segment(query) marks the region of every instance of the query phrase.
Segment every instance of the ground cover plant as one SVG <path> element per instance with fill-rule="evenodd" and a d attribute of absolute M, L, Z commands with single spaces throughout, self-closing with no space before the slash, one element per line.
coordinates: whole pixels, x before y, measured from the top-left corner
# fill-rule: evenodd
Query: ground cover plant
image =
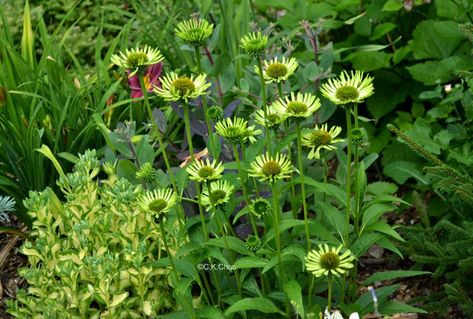
<path fill-rule="evenodd" d="M 459 249 L 471 243 L 471 144 L 468 138 L 471 128 L 471 23 L 472 5 L 467 1 L 412 1 L 384 0 L 362 1 L 180 1 L 77 4 L 37 7 L 27 1 L 22 12 L 23 28 L 12 28 L 5 12 L 8 2 L 0 7 L 4 37 L 0 39 L 1 61 L 4 71 L 0 75 L 0 120 L 2 153 L 0 157 L 0 207 L 1 233 L 24 237 L 19 253 L 29 260 L 17 273 L 25 283 L 6 304 L 6 313 L 15 318 L 374 318 L 404 316 L 460 317 L 472 314 L 469 250 Z M 92 46 L 68 41 L 76 26 L 89 30 L 74 39 L 96 35 Z M 407 300 L 394 297 L 406 283 L 418 288 Z M 434 293 L 423 293 L 418 287 L 428 280 Z M 97 22 L 95 17 L 110 9 L 114 16 Z M 60 9 L 54 18 L 37 12 Z M 12 245 L 6 245 L 1 256 L 13 252 Z M 18 230 L 16 219 L 29 226 Z M 94 15 L 81 15 L 89 9 Z"/>

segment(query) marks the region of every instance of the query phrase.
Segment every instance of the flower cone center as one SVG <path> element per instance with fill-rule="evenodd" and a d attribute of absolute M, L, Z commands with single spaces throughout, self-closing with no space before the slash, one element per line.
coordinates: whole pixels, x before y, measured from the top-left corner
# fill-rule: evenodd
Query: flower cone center
<path fill-rule="evenodd" d="M 262 215 L 266 214 L 269 208 L 268 205 L 268 203 L 264 201 L 255 201 L 253 205 L 254 205 L 254 209 L 255 211 L 258 215 Z"/>
<path fill-rule="evenodd" d="M 335 270 L 340 264 L 340 260 L 339 255 L 331 251 L 330 251 L 321 255 L 320 260 L 320 265 L 323 269 L 328 270 Z"/>
<path fill-rule="evenodd" d="M 336 98 L 342 101 L 348 101 L 355 100 L 357 97 L 358 99 L 359 94 L 358 90 L 355 87 L 351 86 L 343 86 L 339 88 L 338 88 L 336 92 Z"/>
<path fill-rule="evenodd" d="M 280 116 L 276 114 L 267 114 L 267 121 L 272 124 L 273 124 L 277 123 L 280 118 Z"/>
<path fill-rule="evenodd" d="M 127 57 L 127 63 L 131 68 L 135 68 L 141 66 L 147 62 L 149 61 L 147 54 L 143 52 L 132 52 L 134 53 L 130 53 Z"/>
<path fill-rule="evenodd" d="M 279 163 L 275 161 L 271 160 L 269 161 L 267 161 L 262 167 L 262 171 L 264 175 L 269 176 L 275 176 L 281 173 L 281 167 Z"/>
<path fill-rule="evenodd" d="M 200 168 L 198 172 L 199 177 L 203 178 L 204 179 L 208 178 L 214 174 L 215 172 L 215 171 L 212 167 L 208 166 L 203 166 L 205 167 Z"/>
<path fill-rule="evenodd" d="M 328 132 L 324 130 L 316 130 L 318 131 L 314 131 L 311 136 L 311 143 L 316 146 L 327 145 L 332 141 L 332 137 L 329 132 Z"/>
<path fill-rule="evenodd" d="M 186 77 L 180 77 L 178 78 L 172 82 L 172 85 L 179 94 L 181 96 L 185 96 L 186 94 L 194 92 L 196 88 L 193 82 L 190 78 Z"/>
<path fill-rule="evenodd" d="M 288 72 L 288 70 L 286 66 L 284 64 L 276 62 L 271 64 L 267 67 L 266 73 L 269 77 L 273 78 L 277 78 L 285 76 Z"/>
<path fill-rule="evenodd" d="M 226 192 L 222 190 L 218 189 L 220 190 L 215 190 L 210 193 L 209 196 L 210 202 L 215 205 L 216 204 L 220 201 L 226 198 Z"/>
<path fill-rule="evenodd" d="M 308 111 L 308 107 L 305 103 L 294 101 L 290 101 L 287 106 L 287 110 L 289 113 L 298 115 L 299 114 L 303 114 L 307 112 Z"/>
<path fill-rule="evenodd" d="M 155 199 L 148 204 L 148 206 L 149 210 L 157 214 L 161 213 L 163 209 L 164 209 L 167 207 L 168 203 L 166 200 L 159 198 L 160 199 Z"/>

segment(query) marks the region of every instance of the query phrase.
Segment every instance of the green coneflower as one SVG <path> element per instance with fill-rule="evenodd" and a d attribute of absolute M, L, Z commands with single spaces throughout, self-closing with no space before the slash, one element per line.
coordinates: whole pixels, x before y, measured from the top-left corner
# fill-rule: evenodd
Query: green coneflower
<path fill-rule="evenodd" d="M 220 179 L 224 170 L 222 163 L 215 160 L 211 163 L 208 158 L 205 160 L 196 160 L 189 165 L 186 169 L 190 179 L 200 182 L 205 182 L 213 180 Z"/>
<path fill-rule="evenodd" d="M 246 247 L 249 251 L 254 252 L 258 251 L 262 246 L 262 242 L 261 241 L 258 237 L 254 235 L 251 235 L 247 237 L 245 244 Z"/>
<path fill-rule="evenodd" d="M 332 126 L 329 131 L 326 123 L 320 126 L 316 125 L 315 128 L 302 136 L 302 144 L 307 147 L 312 148 L 308 156 L 309 159 L 320 159 L 320 150 L 324 149 L 329 150 L 334 150 L 337 148 L 331 144 L 339 143 L 343 141 L 343 139 L 335 139 L 341 132 L 342 128 L 338 126 Z"/>
<path fill-rule="evenodd" d="M 320 89 L 322 95 L 338 105 L 350 103 L 360 103 L 370 96 L 374 93 L 373 83 L 373 78 L 368 76 L 364 78 L 364 73 L 361 71 L 351 72 L 350 75 L 344 70 L 340 75 L 338 79 L 329 79 L 327 83 L 323 84 Z"/>
<path fill-rule="evenodd" d="M 143 212 L 149 213 L 155 215 L 156 218 L 159 218 L 163 216 L 175 205 L 177 200 L 177 196 L 172 189 L 159 189 L 157 190 L 149 191 L 142 195 L 138 201 L 138 203 Z"/>
<path fill-rule="evenodd" d="M 312 115 L 315 111 L 319 109 L 321 105 L 319 99 L 315 95 L 308 93 L 297 93 L 297 95 L 292 92 L 289 97 L 280 98 L 272 104 L 275 110 L 287 118 L 291 118 L 296 119 L 306 118 Z"/>
<path fill-rule="evenodd" d="M 354 128 L 356 129 L 352 129 L 350 134 L 351 136 L 351 138 L 352 144 L 358 147 L 365 147 L 369 145 L 369 140 L 365 129 L 363 128 Z"/>
<path fill-rule="evenodd" d="M 195 47 L 200 47 L 204 44 L 205 40 L 212 34 L 213 30 L 213 25 L 204 19 L 192 18 L 187 20 L 179 22 L 175 30 L 177 36 L 184 40 L 188 45 Z"/>
<path fill-rule="evenodd" d="M 165 75 L 161 80 L 161 87 L 155 86 L 154 89 L 155 93 L 156 93 L 166 101 L 177 101 L 182 100 L 187 103 L 189 99 L 194 99 L 198 97 L 206 94 L 206 90 L 212 85 L 206 82 L 206 74 L 199 74 L 196 78 L 184 76 L 179 77 L 176 73 L 172 72 Z"/>
<path fill-rule="evenodd" d="M 255 216 L 259 218 L 261 218 L 271 213 L 272 209 L 271 204 L 265 199 L 261 197 L 259 197 L 253 201 L 249 207 L 250 212 Z"/>
<path fill-rule="evenodd" d="M 248 126 L 246 130 L 244 135 L 243 142 L 248 142 L 252 144 L 256 142 L 256 137 L 262 133 L 263 132 L 259 129 L 257 129 L 252 125 L 250 126 Z"/>
<path fill-rule="evenodd" d="M 353 267 L 353 262 L 355 259 L 350 250 L 347 249 L 343 254 L 339 254 L 343 246 L 341 245 L 337 248 L 333 247 L 329 248 L 328 244 L 318 245 L 318 250 L 311 250 L 307 255 L 305 259 L 306 263 L 306 269 L 317 277 L 330 275 L 337 276 L 343 275 L 346 272 Z"/>
<path fill-rule="evenodd" d="M 248 141 L 254 143 L 256 140 L 255 136 L 261 134 L 261 130 L 255 129 L 254 126 L 248 126 L 248 122 L 244 119 L 237 117 L 232 118 L 234 119 L 228 118 L 220 121 L 215 125 L 215 129 L 218 135 L 222 137 L 231 144 L 236 144 Z"/>
<path fill-rule="evenodd" d="M 241 42 L 240 46 L 245 50 L 245 52 L 253 57 L 257 58 L 263 55 L 268 41 L 268 37 L 260 32 L 251 32 L 241 38 Z"/>
<path fill-rule="evenodd" d="M 228 202 L 235 188 L 227 181 L 215 181 L 217 182 L 212 182 L 209 186 L 205 188 L 202 194 L 201 198 L 201 202 L 203 206 L 207 207 L 207 210 L 209 210 L 213 207 L 217 207 Z"/>
<path fill-rule="evenodd" d="M 276 127 L 284 121 L 285 119 L 284 115 L 279 113 L 272 105 L 271 105 L 267 107 L 266 112 L 266 117 L 264 110 L 259 109 L 253 113 L 254 119 L 255 122 L 260 125 L 264 127 L 267 125 L 268 128 Z"/>
<path fill-rule="evenodd" d="M 263 65 L 263 76 L 266 83 L 276 82 L 277 83 L 287 80 L 291 75 L 293 75 L 298 66 L 298 64 L 295 58 L 291 58 L 287 59 L 283 56 L 280 62 L 277 58 L 275 58 L 269 61 L 264 60 Z M 255 66 L 255 71 L 258 75 L 260 73 L 258 66 Z"/>
<path fill-rule="evenodd" d="M 143 164 L 140 168 L 136 173 L 136 177 L 137 179 L 141 179 L 148 183 L 150 183 L 154 181 L 156 177 L 156 171 L 151 163 L 147 162 L 148 163 Z"/>
<path fill-rule="evenodd" d="M 257 157 L 251 164 L 251 168 L 249 171 L 249 176 L 258 178 L 261 181 L 266 181 L 273 182 L 279 179 L 289 178 L 292 171 L 292 167 L 289 159 L 285 155 L 279 154 L 274 155 L 274 157 L 267 153 Z"/>
<path fill-rule="evenodd" d="M 208 108 L 207 113 L 209 120 L 214 121 L 212 122 L 217 122 L 223 119 L 224 115 L 224 113 L 223 109 L 219 106 L 210 106 L 212 107 Z"/>
<path fill-rule="evenodd" d="M 112 63 L 120 67 L 130 71 L 129 77 L 131 77 L 137 73 L 141 69 L 147 66 L 155 64 L 161 62 L 164 58 L 161 53 L 158 49 L 154 49 L 146 45 L 143 49 L 137 48 L 129 50 L 127 49 L 124 54 L 122 51 L 121 53 L 112 55 L 111 60 Z"/>

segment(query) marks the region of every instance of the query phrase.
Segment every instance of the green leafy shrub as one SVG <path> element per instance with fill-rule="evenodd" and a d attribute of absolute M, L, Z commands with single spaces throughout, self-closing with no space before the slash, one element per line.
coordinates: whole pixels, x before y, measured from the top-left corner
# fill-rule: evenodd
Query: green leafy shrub
<path fill-rule="evenodd" d="M 403 227 L 403 232 L 407 240 L 402 250 L 407 252 L 416 263 L 418 267 L 433 271 L 432 277 L 443 284 L 444 292 L 438 292 L 423 298 L 429 310 L 444 314 L 449 307 L 456 305 L 468 316 L 473 316 L 473 282 L 470 275 L 473 263 L 471 255 L 473 251 L 470 249 L 473 239 L 470 229 L 473 223 L 470 213 L 473 203 L 472 193 L 473 189 L 473 178 L 464 172 L 462 174 L 456 169 L 438 159 L 435 155 L 429 152 L 413 139 L 390 125 L 391 130 L 415 152 L 426 160 L 429 165 L 424 167 L 424 171 L 430 182 L 429 186 L 450 204 L 452 208 L 445 211 L 440 215 L 430 215 L 430 205 L 425 203 L 418 193 L 414 193 L 414 202 L 421 219 L 421 223 L 410 227 Z"/>
<path fill-rule="evenodd" d="M 29 284 L 28 291 L 19 291 L 16 302 L 9 302 L 11 315 L 18 318 L 141 318 L 170 310 L 176 307 L 168 280 L 168 270 L 154 265 L 164 255 L 162 237 L 152 215 L 146 214 L 138 209 L 137 200 L 144 190 L 115 175 L 113 165 L 105 164 L 105 171 L 109 174 L 108 179 L 99 181 L 100 164 L 96 157 L 95 151 L 87 151 L 75 165 L 74 172 L 60 177 L 58 184 L 66 197 L 63 203 L 50 188 L 40 192 L 32 192 L 25 203 L 29 213 L 35 219 L 30 237 L 21 248 L 21 252 L 27 256 L 31 265 L 19 271 Z"/>

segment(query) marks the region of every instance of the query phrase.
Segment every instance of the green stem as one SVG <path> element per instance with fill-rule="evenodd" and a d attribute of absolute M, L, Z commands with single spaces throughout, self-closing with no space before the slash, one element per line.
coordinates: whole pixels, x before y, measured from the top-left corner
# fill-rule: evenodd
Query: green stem
<path fill-rule="evenodd" d="M 267 150 L 270 155 L 272 155 L 271 146 L 270 132 L 266 121 L 267 117 L 267 94 L 266 85 L 263 74 L 263 70 L 262 63 L 260 58 L 258 58 L 257 61 L 258 65 L 259 75 L 261 86 L 262 105 L 264 114 L 265 122 L 265 133 L 267 140 Z"/>
<path fill-rule="evenodd" d="M 198 200 L 198 208 L 200 217 L 205 240 L 207 243 L 209 240 L 209 236 L 208 232 L 205 218 L 204 209 L 201 203 L 201 197 L 200 184 L 196 183 L 195 185 L 196 193 Z"/>
<path fill-rule="evenodd" d="M 256 178 L 254 177 L 252 178 L 253 182 L 253 186 L 254 184 L 256 194 L 259 196 L 260 193 L 259 190 Z M 246 153 L 245 149 L 246 149 L 244 144 L 241 144 L 242 155 L 244 162 L 246 159 Z"/>
<path fill-rule="evenodd" d="M 210 146 L 210 151 L 211 155 L 215 158 L 216 157 L 215 150 L 215 146 L 212 127 L 211 128 L 211 123 L 208 117 L 208 114 L 207 109 L 208 111 L 206 95 L 202 95 L 202 102 L 205 119 L 206 124 L 208 132 L 208 138 Z M 199 75 L 202 71 L 201 55 L 198 47 L 195 47 L 195 50 L 197 65 Z"/>
<path fill-rule="evenodd" d="M 350 244 L 349 241 L 349 228 L 350 224 L 351 206 L 351 143 L 352 145 L 351 136 L 351 120 L 350 107 L 346 105 L 345 109 L 346 115 L 347 139 L 348 137 L 347 146 L 347 163 L 346 186 L 347 199 L 346 210 L 346 227 L 344 236 L 345 246 L 348 248 Z"/>
<path fill-rule="evenodd" d="M 283 267 L 281 254 L 282 248 L 279 228 L 280 218 L 280 214 L 283 214 L 280 206 L 276 183 L 272 181 L 271 185 L 271 189 L 273 200 L 273 217 L 275 236 L 277 254 L 279 271 L 278 282 L 279 280 L 279 288 L 282 292 L 285 280 L 285 276 L 284 267 Z M 286 297 L 286 309 L 288 306 Z"/>
<path fill-rule="evenodd" d="M 332 290 L 332 279 L 330 275 L 328 278 L 328 303 L 327 307 L 329 312 L 330 312 L 331 308 Z"/>
<path fill-rule="evenodd" d="M 194 151 L 192 140 L 191 129 L 190 125 L 189 110 L 188 103 L 184 101 L 183 105 L 184 109 L 184 117 L 186 133 L 188 141 L 190 156 L 193 162 L 195 160 Z M 197 182 L 195 185 L 198 201 L 198 207 L 204 234 L 204 236 L 207 242 L 209 240 L 208 235 L 208 233 L 205 220 L 204 211 L 204 210 L 201 203 L 201 197 L 200 186 Z"/>
<path fill-rule="evenodd" d="M 291 202 L 291 206 L 292 214 L 294 219 L 297 219 L 297 213 L 298 209 L 297 209 L 296 205 L 293 204 L 295 199 L 296 199 L 295 185 L 291 185 L 291 197 L 292 195 Z M 288 145 L 288 157 L 291 161 L 292 163 L 292 150 L 290 142 Z M 289 131 L 289 126 L 287 121 L 284 121 L 284 125 L 286 133 L 286 135 Z M 292 179 L 293 175 L 292 171 L 289 178 Z M 314 195 L 314 199 L 315 201 L 315 197 Z"/>
<path fill-rule="evenodd" d="M 358 178 L 359 156 L 359 152 L 358 154 L 359 149 L 357 145 L 355 145 L 354 148 L 354 190 L 355 196 L 354 219 L 354 223 L 355 233 L 358 234 L 359 226 L 359 217 L 360 201 L 359 203 L 360 197 L 358 183 Z M 358 108 L 356 104 L 354 104 L 354 127 L 355 129 L 359 129 L 358 117 Z"/>
<path fill-rule="evenodd" d="M 283 97 L 282 83 L 280 82 L 278 82 L 277 85 L 278 93 L 278 97 L 281 98 Z"/>
<path fill-rule="evenodd" d="M 148 97 L 148 92 L 144 82 L 143 76 L 140 73 L 138 76 L 145 103 L 150 120 L 154 126 L 156 133 L 156 137 L 160 146 L 162 149 L 162 153 L 163 157 L 170 180 L 172 186 L 175 193 L 179 194 L 173 171 L 172 171 L 168 155 L 166 150 L 166 146 L 163 142 L 159 128 L 153 116 L 151 106 Z M 179 206 L 178 213 L 181 227 L 184 224 L 185 216 L 181 205 L 177 205 Z"/>
<path fill-rule="evenodd" d="M 300 121 L 296 120 L 297 147 L 298 153 L 297 151 L 299 171 L 301 185 L 302 201 L 303 207 L 304 219 L 306 238 L 307 250 L 310 250 L 310 234 L 309 230 L 308 211 L 307 207 L 305 187 L 304 174 L 304 170 L 302 158 L 302 149 L 301 132 Z"/>
<path fill-rule="evenodd" d="M 226 233 L 224 229 L 222 221 L 220 219 L 220 215 L 223 215 L 223 212 L 213 207 L 215 211 L 216 217 L 217 222 L 223 237 L 225 246 L 227 251 L 230 253 L 232 252 L 228 243 Z M 235 279 L 239 295 L 242 296 L 242 293 L 240 279 L 239 271 L 235 268 Z"/>
<path fill-rule="evenodd" d="M 187 101 L 183 101 L 184 114 L 184 118 L 186 134 L 188 142 L 190 155 L 190 159 L 191 158 L 193 162 L 195 158 L 194 153 L 191 130 L 190 119 L 189 110 L 189 106 Z"/>
<path fill-rule="evenodd" d="M 171 265 L 172 271 L 174 275 L 173 285 L 177 284 L 179 279 L 177 269 L 174 262 L 173 257 L 168 246 L 166 235 L 166 233 L 163 222 L 164 222 L 162 218 L 159 222 L 159 225 L 163 241 L 167 255 Z M 195 318 L 195 314 L 191 312 L 189 315 L 193 318 Z"/>
<path fill-rule="evenodd" d="M 251 201 L 248 194 L 248 191 L 246 183 L 246 179 L 245 174 L 241 166 L 241 163 L 239 153 L 236 144 L 233 144 L 233 148 L 235 159 L 237 163 L 238 173 L 241 181 L 243 192 L 247 205 L 247 206 L 251 206 Z M 252 215 L 250 213 L 250 219 L 252 226 L 254 234 L 254 235 L 258 237 L 258 234 L 256 224 L 254 219 Z"/>

